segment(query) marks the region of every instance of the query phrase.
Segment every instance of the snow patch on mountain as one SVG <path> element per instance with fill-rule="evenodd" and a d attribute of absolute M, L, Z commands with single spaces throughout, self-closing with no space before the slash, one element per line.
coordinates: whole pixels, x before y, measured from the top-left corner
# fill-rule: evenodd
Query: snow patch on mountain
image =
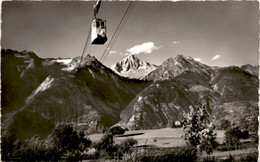
<path fill-rule="evenodd" d="M 53 60 L 53 62 L 55 62 L 62 63 L 67 65 L 68 64 L 73 60 L 69 58 L 70 59 L 61 59 Z"/>
<path fill-rule="evenodd" d="M 68 65 L 70 66 L 60 69 L 64 71 L 69 71 L 69 72 L 73 70 L 78 66 L 73 64 L 72 64 Z"/>
<path fill-rule="evenodd" d="M 68 67 L 62 68 L 63 71 L 68 71 L 68 72 L 72 71 L 78 67 L 80 63 L 81 59 L 81 57 L 76 57 L 72 59 L 71 59 L 69 63 L 69 58 L 66 63 L 68 64 L 64 64 Z"/>
<path fill-rule="evenodd" d="M 88 70 L 94 79 L 95 77 L 96 79 L 94 72 L 92 70 L 88 69 Z"/>
<path fill-rule="evenodd" d="M 28 97 L 26 100 L 26 103 L 30 102 L 34 97 L 34 96 L 40 92 L 41 92 L 51 87 L 52 84 L 51 84 L 54 80 L 54 78 L 47 77 L 44 82 L 42 82 L 40 86 L 29 96 Z"/>
<path fill-rule="evenodd" d="M 192 86 L 191 86 L 189 90 L 195 92 L 209 91 L 213 91 L 212 90 L 204 86 L 200 85 L 194 85 Z"/>
<path fill-rule="evenodd" d="M 29 56 L 27 55 L 17 54 L 13 54 L 17 57 L 20 58 L 29 59 Z"/>

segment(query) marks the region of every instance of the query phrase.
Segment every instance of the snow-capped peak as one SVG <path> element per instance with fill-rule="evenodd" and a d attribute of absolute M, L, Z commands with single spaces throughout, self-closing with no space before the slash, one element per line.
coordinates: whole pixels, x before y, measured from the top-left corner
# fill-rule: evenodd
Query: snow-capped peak
<path fill-rule="evenodd" d="M 128 56 L 122 60 L 118 62 L 112 66 L 111 67 L 112 70 L 118 74 L 125 77 L 141 79 L 142 78 L 149 73 L 154 70 L 155 70 L 156 66 L 145 61 L 141 61 L 134 55 L 130 55 Z"/>

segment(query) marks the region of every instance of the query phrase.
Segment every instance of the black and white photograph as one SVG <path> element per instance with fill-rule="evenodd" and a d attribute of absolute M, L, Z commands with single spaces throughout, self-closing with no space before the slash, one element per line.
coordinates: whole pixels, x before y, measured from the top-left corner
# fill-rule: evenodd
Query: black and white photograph
<path fill-rule="evenodd" d="M 140 1 L 120 0 L 58 1 L 29 1 L 3 0 L 1 4 L 1 150 L 1 161 L 38 161 L 129 162 L 209 162 L 258 161 L 259 71 L 259 1 L 253 1 Z"/>

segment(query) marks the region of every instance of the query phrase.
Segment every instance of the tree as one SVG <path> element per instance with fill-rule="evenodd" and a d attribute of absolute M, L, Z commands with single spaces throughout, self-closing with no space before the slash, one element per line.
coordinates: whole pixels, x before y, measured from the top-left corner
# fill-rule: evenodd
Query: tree
<path fill-rule="evenodd" d="M 238 128 L 237 126 L 236 128 L 232 128 L 228 129 L 225 133 L 225 142 L 227 145 L 227 146 L 231 147 L 235 146 L 236 149 L 240 144 L 240 142 L 239 138 L 241 134 L 241 132 Z"/>
<path fill-rule="evenodd" d="M 23 144 L 19 151 L 19 156 L 21 159 L 21 161 L 56 161 L 60 160 L 61 156 L 61 152 L 59 152 L 53 147 L 47 144 L 48 143 L 46 139 L 42 141 L 38 135 L 36 135 L 31 138 L 32 139 L 28 139 L 27 138 L 26 143 Z"/>
<path fill-rule="evenodd" d="M 254 143 L 258 143 L 258 137 L 259 139 L 258 134 L 258 118 L 259 117 L 255 116 L 249 121 L 249 125 L 248 130 L 251 134 L 250 133 L 250 137 Z"/>
<path fill-rule="evenodd" d="M 129 138 L 120 143 L 119 147 L 118 148 L 118 152 L 123 153 L 121 154 L 130 153 L 132 148 L 133 148 L 133 146 L 137 144 L 137 141 L 136 140 L 132 138 Z"/>
<path fill-rule="evenodd" d="M 80 152 L 88 151 L 88 148 L 90 148 L 92 144 L 92 142 L 89 138 L 85 138 L 85 136 L 84 132 L 79 132 L 78 134 L 78 138 L 79 142 L 78 149 Z"/>
<path fill-rule="evenodd" d="M 229 128 L 230 128 L 231 124 L 229 120 L 223 119 L 222 121 L 221 119 L 220 125 L 221 129 L 226 130 Z"/>
<path fill-rule="evenodd" d="M 15 137 L 10 135 L 5 135 L 7 136 L 2 137 L 1 148 L 2 156 L 6 157 L 11 156 L 12 153 L 15 146 L 14 144 L 15 140 Z"/>
<path fill-rule="evenodd" d="M 77 137 L 77 133 L 74 131 L 72 126 L 68 124 L 58 124 L 55 128 L 52 133 L 52 136 L 53 142 L 56 147 L 59 151 L 64 152 L 68 150 L 69 151 L 76 149 L 79 143 L 78 144 Z"/>
<path fill-rule="evenodd" d="M 247 119 L 245 118 L 243 118 L 240 122 L 240 128 L 244 130 L 245 131 L 247 131 L 250 137 L 254 143 L 258 143 L 258 118 L 255 114 L 254 116 L 250 116 L 252 117 Z"/>
<path fill-rule="evenodd" d="M 216 139 L 216 133 L 213 133 L 214 126 L 210 122 L 209 117 L 207 113 L 205 108 L 198 108 L 195 112 L 192 106 L 190 106 L 191 112 L 187 114 L 184 114 L 184 120 L 182 121 L 183 127 L 184 132 L 185 130 L 185 139 L 187 144 L 196 147 L 200 149 L 200 151 L 205 151 L 208 155 L 212 153 L 214 148 L 216 148 L 217 144 Z"/>
<path fill-rule="evenodd" d="M 82 132 L 77 133 L 73 128 L 73 126 L 69 124 L 65 124 L 61 123 L 62 124 L 58 124 L 53 131 L 51 137 L 52 137 L 52 141 L 57 150 L 63 153 L 70 152 L 75 152 L 73 153 L 82 152 L 85 150 L 90 147 L 92 142 L 87 138 L 85 138 L 85 134 Z"/>
<path fill-rule="evenodd" d="M 96 156 L 98 157 L 111 158 L 115 155 L 119 156 L 117 157 L 121 157 L 125 154 L 131 154 L 133 146 L 137 144 L 137 141 L 132 138 L 127 139 L 122 142 L 119 144 L 114 144 L 114 135 L 109 130 L 108 132 L 104 134 L 99 142 L 94 143 L 92 147 L 96 149 Z"/>
<path fill-rule="evenodd" d="M 120 135 L 125 133 L 125 130 L 120 126 L 115 126 L 111 128 L 110 127 L 109 132 L 110 132 L 114 135 Z"/>
<path fill-rule="evenodd" d="M 116 147 L 112 144 L 114 144 L 114 138 L 113 140 L 114 135 L 110 132 L 108 132 L 104 134 L 99 142 L 93 144 L 93 146 L 96 150 L 97 156 L 99 156 L 103 157 L 108 158 L 112 157 L 114 152 L 116 152 Z"/>

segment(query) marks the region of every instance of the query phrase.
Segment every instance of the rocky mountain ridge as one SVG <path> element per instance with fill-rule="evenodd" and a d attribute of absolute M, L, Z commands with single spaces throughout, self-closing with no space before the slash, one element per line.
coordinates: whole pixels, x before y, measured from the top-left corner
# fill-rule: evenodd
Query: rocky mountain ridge
<path fill-rule="evenodd" d="M 63 122 L 68 123 L 74 123 L 78 130 L 83 130 L 88 133 L 101 132 L 107 127 L 108 127 L 120 120 L 119 115 L 121 111 L 144 87 L 148 86 L 148 82 L 132 79 L 126 79 L 116 74 L 110 69 L 101 64 L 94 56 L 87 55 L 81 64 L 68 71 L 62 69 L 70 66 L 70 64 L 66 65 L 62 63 L 46 61 L 43 60 L 40 64 L 42 68 L 41 71 L 46 71 L 45 67 L 50 69 L 42 76 L 39 72 L 31 80 L 27 80 L 29 86 L 35 85 L 33 90 L 25 94 L 17 90 L 27 88 L 23 85 L 17 85 L 18 89 L 11 89 L 18 95 L 24 95 L 21 99 L 21 106 L 5 112 L 2 119 L 2 132 L 5 133 L 15 132 L 17 138 L 24 140 L 31 137 L 36 134 L 43 136 L 47 136 L 57 123 Z M 3 59 L 7 65 L 9 59 L 16 59 L 17 51 L 2 51 L 2 57 L 8 57 L 8 60 Z M 14 94 L 9 94 L 8 87 L 8 79 L 3 79 L 2 82 L 3 87 L 2 96 L 14 96 Z M 10 76 L 9 69 L 3 69 L 7 72 L 2 74 L 3 78 L 19 78 L 19 74 Z M 57 64 L 61 67 L 56 72 L 51 69 L 49 64 Z M 20 67 L 19 61 L 16 65 L 13 61 L 11 64 L 15 67 Z M 8 108 L 9 104 L 5 105 L 2 105 L 2 111 Z M 25 64 L 25 69 L 28 69 L 29 64 Z M 41 76 L 41 81 L 36 80 Z M 12 81 L 17 84 L 18 80 Z M 72 60 L 71 64 L 74 64 Z"/>
<path fill-rule="evenodd" d="M 148 75 L 143 78 L 146 80 L 152 80 L 157 81 L 162 80 L 171 79 L 179 75 L 185 71 L 189 71 L 187 70 L 193 71 L 199 73 L 204 73 L 208 74 L 212 71 L 210 67 L 197 61 L 190 57 L 186 57 L 182 55 L 178 55 L 174 58 L 170 58 L 165 61 L 153 71 L 148 74 Z"/>
<path fill-rule="evenodd" d="M 221 68 L 222 67 L 211 67 L 198 62 L 191 58 L 179 55 L 175 58 L 170 58 L 148 74 L 142 80 L 125 78 L 116 73 L 99 62 L 95 57 L 88 55 L 80 62 L 81 58 L 77 57 L 72 59 L 46 59 L 40 58 L 32 52 L 23 51 L 21 52 L 10 50 L 2 50 L 2 84 L 2 134 L 15 132 L 15 136 L 22 140 L 29 138 L 36 134 L 44 137 L 48 135 L 57 123 L 63 122 L 68 123 L 73 123 L 78 130 L 82 130 L 89 133 L 100 132 L 104 131 L 108 127 L 117 124 L 130 129 L 147 129 L 169 127 L 174 127 L 176 122 L 182 120 L 183 114 L 189 112 L 191 107 L 205 107 L 213 122 L 217 125 L 222 119 L 227 119 L 236 124 L 243 118 L 254 115 L 258 108 L 258 67 L 249 65 L 238 67 L 234 66 Z M 132 61 L 136 63 L 135 58 L 131 56 L 127 62 L 131 68 L 139 69 L 151 64 L 147 63 L 131 64 Z"/>
<path fill-rule="evenodd" d="M 176 122 L 181 121 L 184 113 L 186 113 L 190 111 L 189 107 L 205 107 L 212 121 L 215 125 L 219 125 L 221 120 L 226 119 L 230 121 L 234 124 L 238 124 L 241 119 L 249 116 L 258 112 L 258 86 L 259 82 L 257 74 L 258 70 L 257 67 L 250 66 L 250 72 L 243 67 L 232 66 L 228 67 L 211 67 L 200 63 L 191 58 L 179 55 L 173 59 L 171 58 L 162 63 L 157 69 L 148 74 L 145 79 L 155 82 L 140 92 L 138 96 L 121 112 L 121 121 L 117 124 L 130 129 L 147 129 L 169 127 L 174 127 Z"/>

